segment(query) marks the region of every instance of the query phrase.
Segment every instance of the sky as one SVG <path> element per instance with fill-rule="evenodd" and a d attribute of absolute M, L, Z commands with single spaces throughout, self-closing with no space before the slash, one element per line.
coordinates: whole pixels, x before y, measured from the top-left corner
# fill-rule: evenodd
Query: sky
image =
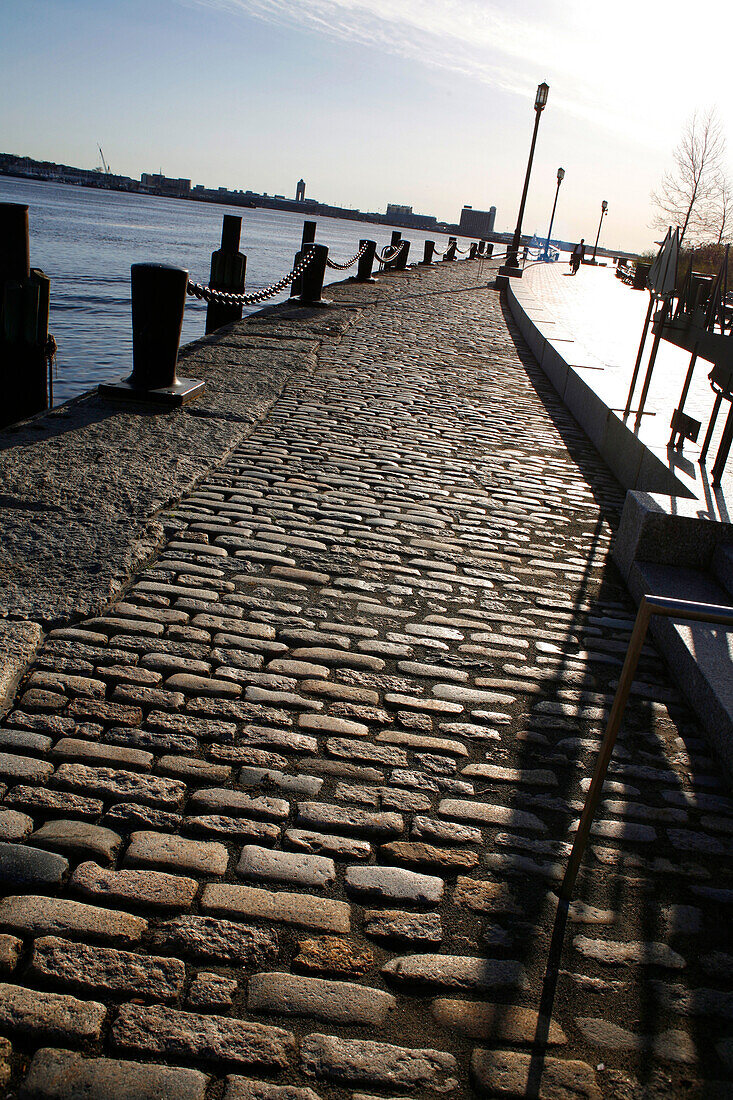
<path fill-rule="evenodd" d="M 133 176 L 158 171 L 204 184 L 294 196 L 297 179 L 305 178 L 308 198 L 383 213 L 388 203 L 406 204 L 446 221 L 457 221 L 464 203 L 480 209 L 497 208 L 496 230 L 514 229 L 532 135 L 536 86 L 545 80 L 551 88 L 540 124 L 523 229 L 546 237 L 560 165 L 567 172 L 559 193 L 553 238 L 594 241 L 604 198 L 609 204 L 600 243 L 621 249 L 645 250 L 658 239 L 649 192 L 659 184 L 690 113 L 717 105 L 733 153 L 733 98 L 729 93 L 730 7 L 721 0 L 686 1 L 508 0 L 0 0 L 0 150 L 90 168 L 100 164 L 98 142 L 113 172 Z"/>

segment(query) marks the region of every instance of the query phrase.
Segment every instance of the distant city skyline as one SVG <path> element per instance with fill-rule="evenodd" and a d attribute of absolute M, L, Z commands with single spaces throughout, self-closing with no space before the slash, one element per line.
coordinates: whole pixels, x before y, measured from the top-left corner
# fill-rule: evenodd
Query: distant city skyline
<path fill-rule="evenodd" d="M 646 249 L 656 240 L 649 194 L 667 168 L 687 117 L 697 107 L 718 104 L 724 127 L 733 140 L 733 103 L 727 93 L 726 36 L 714 32 L 725 11 L 722 4 L 701 0 L 693 21 L 678 2 L 644 6 L 620 0 L 612 8 L 578 0 L 526 0 L 520 6 L 505 0 L 187 0 L 4 0 L 0 25 L 0 64 L 4 73 L 4 108 L 0 143 L 7 151 L 91 168 L 100 163 L 98 142 L 113 172 L 138 178 L 144 172 L 189 178 L 206 186 L 291 196 L 300 177 L 307 181 L 308 195 L 328 204 L 383 211 L 390 202 L 455 223 L 464 204 L 483 210 L 496 206 L 496 231 L 507 232 L 514 227 L 534 116 L 532 106 L 536 85 L 545 79 L 551 87 L 541 126 L 523 229 L 546 235 L 559 165 L 566 169 L 552 235 L 562 239 L 594 238 L 602 199 L 610 202 L 601 242 L 611 248 Z"/>

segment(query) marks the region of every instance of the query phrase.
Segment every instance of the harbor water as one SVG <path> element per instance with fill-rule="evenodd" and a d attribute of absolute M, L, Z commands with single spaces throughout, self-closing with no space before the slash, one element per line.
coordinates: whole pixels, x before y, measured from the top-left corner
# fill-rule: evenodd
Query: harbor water
<path fill-rule="evenodd" d="M 100 382 L 129 374 L 132 367 L 130 297 L 130 265 L 139 262 L 165 262 L 188 268 L 192 281 L 208 283 L 211 252 L 219 247 L 223 213 L 242 216 L 241 250 L 247 257 L 246 291 L 251 292 L 273 283 L 290 270 L 300 244 L 304 215 L 265 209 L 249 209 L 0 176 L 0 202 L 24 203 L 29 206 L 31 266 L 42 269 L 51 280 L 50 330 L 58 344 L 53 386 L 55 406 L 92 388 Z M 327 245 L 333 259 L 342 263 L 356 254 L 360 237 L 375 239 L 379 249 L 389 243 L 393 226 L 319 217 L 316 240 Z M 206 304 L 188 296 L 183 325 L 182 344 L 204 335 Z M 412 243 L 410 260 L 422 258 L 424 239 L 435 239 L 438 252 L 445 250 L 447 235 L 401 230 Z M 340 281 L 351 272 L 327 271 L 327 281 Z M 459 237 L 459 248 L 467 248 L 468 242 Z M 285 300 L 287 292 L 270 301 Z"/>

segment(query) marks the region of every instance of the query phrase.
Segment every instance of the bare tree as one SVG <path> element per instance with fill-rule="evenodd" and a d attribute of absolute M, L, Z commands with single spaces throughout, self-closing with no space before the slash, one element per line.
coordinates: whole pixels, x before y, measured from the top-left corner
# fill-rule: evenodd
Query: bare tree
<path fill-rule="evenodd" d="M 658 190 L 653 192 L 651 198 L 658 211 L 654 223 L 655 227 L 664 228 L 670 223 L 681 226 L 680 243 L 687 237 L 694 241 L 700 241 L 721 232 L 718 215 L 721 183 L 725 178 L 723 169 L 726 149 L 725 138 L 716 107 L 703 112 L 695 111 L 686 124 L 680 141 L 673 154 L 674 168 L 665 174 Z M 729 196 L 726 200 L 726 219 L 730 217 Z"/>
<path fill-rule="evenodd" d="M 726 238 L 726 231 L 730 237 L 731 221 L 733 214 L 733 194 L 731 190 L 731 181 L 727 176 L 721 175 L 718 185 L 718 192 L 712 213 L 718 228 L 717 243 L 721 244 Z"/>

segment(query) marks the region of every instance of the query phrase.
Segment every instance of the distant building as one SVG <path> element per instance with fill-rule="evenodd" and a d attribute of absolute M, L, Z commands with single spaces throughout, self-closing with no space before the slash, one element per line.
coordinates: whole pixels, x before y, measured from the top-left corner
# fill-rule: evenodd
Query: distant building
<path fill-rule="evenodd" d="M 141 187 L 158 195 L 183 198 L 189 196 L 191 191 L 191 180 L 182 178 L 176 179 L 167 177 L 162 174 L 142 173 L 141 178 Z"/>
<path fill-rule="evenodd" d="M 306 188 L 305 181 L 301 178 L 298 182 L 296 188 L 295 202 L 305 202 L 305 192 Z"/>
<path fill-rule="evenodd" d="M 411 206 L 394 204 L 388 204 L 386 208 L 386 215 L 387 219 L 397 220 L 406 218 L 413 214 L 413 207 Z"/>
<path fill-rule="evenodd" d="M 467 205 L 462 208 L 459 225 L 460 234 L 464 236 L 484 238 L 493 233 L 496 213 L 496 209 L 493 205 L 489 211 L 478 210 Z"/>

